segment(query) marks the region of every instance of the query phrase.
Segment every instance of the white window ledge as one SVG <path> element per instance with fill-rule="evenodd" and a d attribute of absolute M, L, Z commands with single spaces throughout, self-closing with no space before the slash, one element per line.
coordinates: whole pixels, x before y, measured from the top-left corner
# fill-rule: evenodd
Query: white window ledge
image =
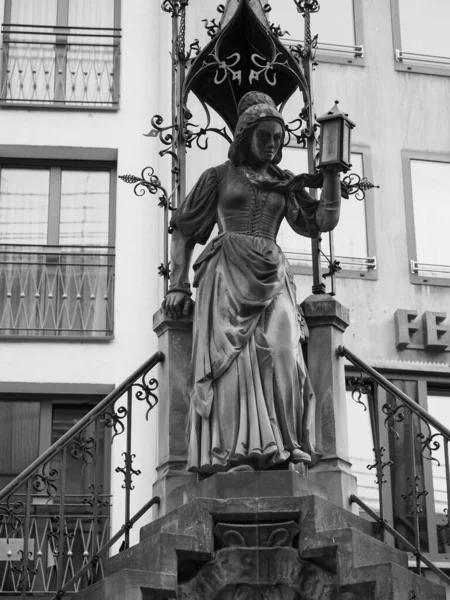
<path fill-rule="evenodd" d="M 412 283 L 435 285 L 450 286 L 450 265 L 442 265 L 418 262 L 420 261 L 410 260 L 410 270 Z"/>
<path fill-rule="evenodd" d="M 363 45 L 352 45 L 334 44 L 319 42 L 317 46 L 317 53 L 316 58 L 318 62 L 336 62 L 344 64 L 351 64 L 363 66 L 364 62 L 364 49 Z M 302 40 L 287 38 L 283 38 L 283 42 L 287 47 L 299 45 L 304 46 L 304 41 Z"/>
<path fill-rule="evenodd" d="M 336 273 L 337 277 L 377 279 L 377 260 L 375 256 L 371 257 L 359 257 L 335 256 L 335 258 L 342 270 Z M 290 263 L 294 273 L 303 274 L 308 274 L 312 272 L 312 257 L 310 253 L 293 252 L 285 251 L 285 254 Z M 325 273 L 328 268 L 325 258 L 322 258 L 322 268 Z"/>
<path fill-rule="evenodd" d="M 444 75 L 450 76 L 450 57 L 437 56 L 431 55 L 426 55 L 418 53 L 407 52 L 397 49 L 395 50 L 396 70 L 429 74 Z"/>

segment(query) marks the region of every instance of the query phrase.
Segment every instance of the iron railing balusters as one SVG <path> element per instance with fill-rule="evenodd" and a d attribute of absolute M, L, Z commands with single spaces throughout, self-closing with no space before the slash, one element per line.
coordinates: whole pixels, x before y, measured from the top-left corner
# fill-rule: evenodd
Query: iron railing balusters
<path fill-rule="evenodd" d="M 30 525 L 31 519 L 31 493 L 32 483 L 29 479 L 27 483 L 26 494 L 25 523 L 23 531 L 23 556 L 21 568 L 21 574 L 19 580 L 21 588 L 21 596 L 22 600 L 26 600 L 28 588 L 29 558 Z"/>
<path fill-rule="evenodd" d="M 94 468 L 93 498 L 92 500 L 93 504 L 92 509 L 92 534 L 91 545 L 91 558 L 96 555 L 99 547 L 98 532 L 99 504 L 99 495 L 101 488 L 101 483 L 102 479 L 100 471 L 101 466 L 100 461 L 96 461 Z M 95 440 L 98 445 L 100 438 L 100 428 L 99 417 L 95 421 Z M 97 575 L 95 566 L 93 567 L 91 577 L 92 583 L 94 583 Z"/>
<path fill-rule="evenodd" d="M 53 337 L 74 336 L 86 338 L 99 337 L 111 337 L 113 333 L 114 281 L 115 255 L 112 248 L 100 246 L 95 247 L 0 244 L 0 336 L 49 336 Z"/>
<path fill-rule="evenodd" d="M 0 492 L 0 544 L 10 544 L 8 560 L 0 563 L 0 597 L 14 593 L 23 598 L 28 598 L 30 594 L 50 594 L 63 590 L 75 592 L 98 579 L 103 573 L 100 549 L 109 549 L 118 538 L 125 536 L 127 547 L 130 542 L 130 529 L 135 521 L 130 516 L 132 477 L 140 474 L 132 465 L 134 458 L 131 431 L 133 415 L 132 400 L 145 401 L 146 418 L 158 401 L 155 391 L 158 386 L 157 379 L 148 377 L 150 370 L 163 360 L 163 353 L 157 352 L 112 392 L 83 417 L 65 434 Z M 117 469 L 125 476 L 124 490 L 126 509 L 124 524 L 114 541 L 110 541 L 109 524 L 109 495 L 102 494 L 102 478 L 110 475 L 104 471 L 105 457 L 104 442 L 125 432 L 127 439 L 123 467 Z M 114 428 L 114 435 L 110 437 L 104 435 L 104 428 Z M 83 569 L 79 579 L 72 575 Z M 119 407 L 116 412 L 114 406 L 117 401 Z M 81 469 L 81 480 L 76 470 Z M 125 405 L 120 405 L 123 397 Z"/>
<path fill-rule="evenodd" d="M 132 394 L 130 388 L 127 393 L 127 428 L 126 451 L 128 459 L 125 462 L 126 473 L 125 474 L 125 524 L 130 521 L 131 510 L 130 503 L 131 481 L 131 469 L 132 447 L 131 429 L 132 409 Z M 130 537 L 130 533 L 129 529 L 126 529 L 125 534 L 125 549 L 129 548 Z"/>
<path fill-rule="evenodd" d="M 116 534 L 110 538 L 108 542 L 98 549 L 97 553 L 93 556 L 90 561 L 79 570 L 62 588 L 58 590 L 57 594 L 52 597 L 51 600 L 61 600 L 66 594 L 66 590 L 78 582 L 89 569 L 94 570 L 100 559 L 126 532 L 130 530 L 139 519 L 153 506 L 160 503 L 160 497 L 155 496 L 148 502 L 125 524 L 124 524 Z"/>
<path fill-rule="evenodd" d="M 416 549 L 413 545 L 393 527 L 386 522 L 381 520 L 375 511 L 374 511 L 365 503 L 355 495 L 350 495 L 350 502 L 357 504 L 382 527 L 385 529 L 406 548 L 408 552 L 414 553 Z M 450 585 L 450 577 L 440 569 L 430 560 L 426 556 L 422 554 L 420 558 L 423 563 L 443 581 L 448 585 Z"/>
<path fill-rule="evenodd" d="M 22 24 L 3 24 L 4 41 L 2 51 L 3 65 L 0 95 L 0 102 L 5 105 L 11 104 L 72 106 L 103 108 L 118 108 L 120 41 L 120 29 L 100 28 L 37 26 Z"/>
<path fill-rule="evenodd" d="M 57 556 L 57 589 L 61 588 L 64 577 L 64 561 L 65 539 L 66 522 L 65 519 L 65 506 L 66 484 L 67 479 L 66 475 L 67 471 L 67 445 L 62 450 L 61 481 L 59 500 L 58 529 L 58 539 L 56 548 L 58 553 Z"/>
<path fill-rule="evenodd" d="M 380 524 L 382 528 L 392 535 L 400 546 L 413 554 L 417 573 L 422 575 L 423 565 L 432 570 L 446 583 L 450 583 L 450 578 L 437 567 L 430 558 L 437 561 L 444 550 L 440 549 L 436 529 L 448 528 L 448 510 L 450 506 L 450 469 L 449 452 L 450 430 L 414 400 L 345 347 L 341 345 L 336 352 L 339 357 L 344 357 L 362 373 L 359 379 L 350 379 L 365 385 L 376 384 L 379 393 L 372 398 L 376 405 L 371 416 L 374 439 L 375 464 L 368 467 L 377 469 L 377 484 L 379 489 L 380 507 L 380 515 L 375 512 L 356 496 L 352 496 L 352 501 L 356 503 Z M 440 449 L 442 442 L 444 455 L 447 509 L 447 522 L 442 525 L 436 525 L 436 505 L 434 494 L 442 493 L 433 478 L 432 465 L 440 464 L 434 453 Z M 397 482 L 391 484 L 389 476 L 387 483 L 389 488 L 388 495 L 383 489 L 383 468 L 391 465 L 396 469 L 397 474 L 401 474 L 403 464 L 408 475 L 407 481 L 397 477 Z M 396 504 L 397 500 L 394 494 L 395 489 L 409 506 L 409 514 L 403 517 Z M 394 444 L 400 443 L 403 438 L 405 445 L 402 452 L 395 457 Z M 420 397 L 426 396 L 427 391 L 425 382 L 419 382 Z M 383 417 L 386 430 L 382 434 L 379 417 Z M 408 483 L 409 489 L 403 491 L 398 487 L 403 483 Z M 387 460 L 383 460 L 383 453 L 387 447 Z M 387 513 L 393 524 L 389 524 L 385 518 Z M 386 443 L 386 434 L 390 434 L 391 440 Z M 403 535 L 396 527 L 404 528 Z M 385 507 L 385 500 L 389 502 L 389 507 Z M 450 534 L 446 538 L 450 546 Z M 375 410 L 379 416 L 375 417 Z M 395 465 L 391 458 L 395 458 Z"/>

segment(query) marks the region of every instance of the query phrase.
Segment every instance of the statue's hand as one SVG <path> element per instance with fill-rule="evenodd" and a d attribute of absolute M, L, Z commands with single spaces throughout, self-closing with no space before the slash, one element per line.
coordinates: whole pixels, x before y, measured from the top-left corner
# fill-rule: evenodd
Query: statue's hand
<path fill-rule="evenodd" d="M 193 302 L 189 294 L 181 291 L 174 291 L 168 293 L 162 303 L 162 307 L 168 316 L 174 319 L 178 319 L 182 316 L 186 316 L 190 314 Z"/>

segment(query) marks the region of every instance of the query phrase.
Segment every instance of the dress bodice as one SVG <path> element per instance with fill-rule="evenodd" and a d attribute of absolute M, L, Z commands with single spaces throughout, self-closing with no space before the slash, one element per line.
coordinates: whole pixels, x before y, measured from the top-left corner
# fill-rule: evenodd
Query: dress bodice
<path fill-rule="evenodd" d="M 203 173 L 181 207 L 177 209 L 171 221 L 171 227 L 182 232 L 185 237 L 193 240 L 197 243 L 205 244 L 217 223 L 220 233 L 230 232 L 275 239 L 284 216 L 297 234 L 316 238 L 319 232 L 316 219 L 316 213 L 319 202 L 303 194 L 303 181 L 295 182 L 292 175 L 277 168 L 273 171 L 281 178 L 262 183 L 250 181 L 248 177 L 228 161 L 221 165 L 209 169 Z M 294 190 L 290 189 L 291 183 L 296 186 Z"/>
<path fill-rule="evenodd" d="M 217 206 L 217 222 L 220 232 L 231 232 L 264 237 L 275 240 L 285 212 L 285 199 L 283 194 L 279 192 L 263 190 L 252 184 L 245 174 L 235 168 L 231 168 L 231 176 L 220 179 L 218 187 Z"/>

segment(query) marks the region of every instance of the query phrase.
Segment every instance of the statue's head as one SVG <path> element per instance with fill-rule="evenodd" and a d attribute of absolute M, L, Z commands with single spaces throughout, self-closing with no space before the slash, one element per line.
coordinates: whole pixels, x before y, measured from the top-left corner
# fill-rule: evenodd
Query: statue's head
<path fill-rule="evenodd" d="M 236 166 L 245 164 L 250 151 L 252 138 L 254 132 L 259 124 L 268 121 L 280 123 L 282 131 L 282 138 L 284 138 L 285 124 L 282 116 L 277 109 L 275 104 L 271 97 L 266 94 L 259 92 L 249 92 L 243 96 L 238 106 L 238 122 L 236 126 L 234 138 L 229 150 L 228 156 L 231 162 Z M 277 164 L 281 161 L 282 155 L 282 143 L 279 149 L 275 156 L 272 160 L 272 164 Z"/>

